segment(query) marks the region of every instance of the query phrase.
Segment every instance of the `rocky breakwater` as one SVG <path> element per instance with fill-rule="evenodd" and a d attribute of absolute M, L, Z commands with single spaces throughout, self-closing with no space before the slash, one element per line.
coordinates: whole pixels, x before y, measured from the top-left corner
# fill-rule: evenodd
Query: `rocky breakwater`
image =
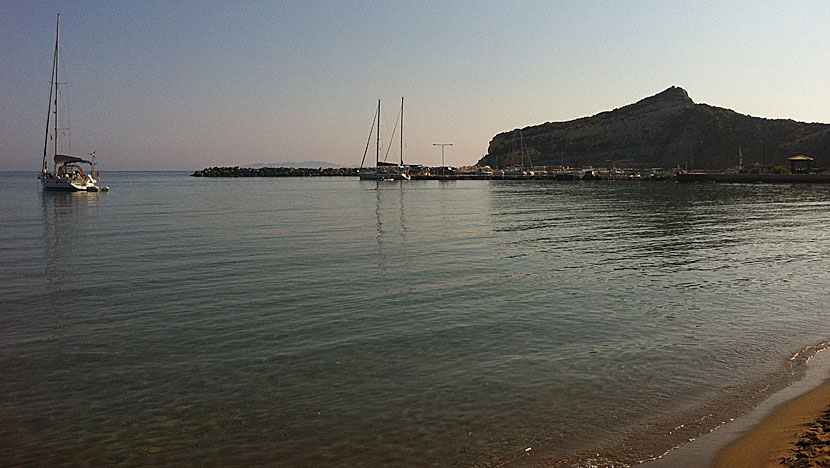
<path fill-rule="evenodd" d="M 198 177 L 307 177 L 358 176 L 358 168 L 299 168 L 277 167 L 249 168 L 235 166 L 233 167 L 213 167 L 195 171 L 191 176 Z"/>

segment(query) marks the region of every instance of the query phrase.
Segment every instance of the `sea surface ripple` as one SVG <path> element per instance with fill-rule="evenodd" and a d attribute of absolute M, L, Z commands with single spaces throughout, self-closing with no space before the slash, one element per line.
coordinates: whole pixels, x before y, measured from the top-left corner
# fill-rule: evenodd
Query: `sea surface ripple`
<path fill-rule="evenodd" d="M 224 466 L 495 466 L 528 460 L 569 465 L 632 463 L 658 454 L 741 413 L 799 375 L 801 363 L 789 357 L 830 337 L 826 292 L 830 246 L 830 186 L 678 184 L 637 182 L 465 181 L 360 182 L 352 178 L 202 179 L 172 172 L 104 174 L 110 193 L 42 193 L 33 173 L 0 173 L 3 206 L 0 222 L 0 382 L 0 460 L 9 465 Z"/>

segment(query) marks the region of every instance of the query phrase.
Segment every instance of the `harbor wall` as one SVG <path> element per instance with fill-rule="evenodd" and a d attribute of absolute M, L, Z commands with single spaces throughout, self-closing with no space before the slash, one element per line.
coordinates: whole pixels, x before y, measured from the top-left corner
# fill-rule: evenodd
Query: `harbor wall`
<path fill-rule="evenodd" d="M 781 183 L 785 184 L 798 183 L 830 183 L 830 174 L 752 174 L 748 173 L 742 174 L 724 174 L 702 173 L 683 173 L 676 176 L 677 182 L 706 182 L 729 183 Z"/>

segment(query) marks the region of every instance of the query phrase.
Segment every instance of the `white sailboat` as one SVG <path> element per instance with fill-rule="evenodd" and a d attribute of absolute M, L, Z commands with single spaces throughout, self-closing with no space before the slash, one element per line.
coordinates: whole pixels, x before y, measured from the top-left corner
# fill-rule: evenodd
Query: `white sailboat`
<path fill-rule="evenodd" d="M 46 131 L 41 172 L 38 177 L 44 190 L 81 191 L 107 191 L 108 187 L 95 185 L 101 178 L 95 170 L 95 152 L 89 154 L 90 160 L 82 158 L 59 153 L 59 142 L 61 131 L 67 130 L 59 126 L 59 117 L 58 108 L 60 91 L 58 78 L 59 68 L 59 53 L 60 13 L 57 17 L 56 45 L 54 53 Z M 47 155 L 50 144 L 50 137 L 53 144 L 53 171 L 49 173 Z"/>
<path fill-rule="evenodd" d="M 530 156 L 524 143 L 522 131 L 521 129 L 518 130 L 519 138 L 519 151 L 521 160 L 521 164 L 505 170 L 504 174 L 507 175 L 531 176 L 535 174 L 532 170 L 532 163 L 530 160 Z M 529 167 L 526 167 L 524 159 L 526 154 L 527 156 Z M 514 133 L 512 144 L 515 144 L 515 135 Z M 511 153 L 515 151 L 511 147 Z"/>
<path fill-rule="evenodd" d="M 373 123 L 364 153 L 359 172 L 359 180 L 411 180 L 411 176 L 408 173 L 403 161 L 403 118 L 404 102 L 402 97 L 401 102 L 401 133 L 400 164 L 387 162 L 379 160 L 380 146 L 381 100 L 378 100 L 378 105 L 376 113 L 376 120 L 373 118 Z M 375 168 L 364 168 L 363 164 L 365 160 L 372 134 L 375 129 L 375 123 L 377 124 L 376 151 L 376 164 Z"/>

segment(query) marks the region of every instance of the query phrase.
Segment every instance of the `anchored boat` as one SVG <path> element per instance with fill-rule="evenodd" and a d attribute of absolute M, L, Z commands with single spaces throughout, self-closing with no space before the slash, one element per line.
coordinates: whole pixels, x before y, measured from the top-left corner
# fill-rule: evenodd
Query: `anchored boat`
<path fill-rule="evenodd" d="M 60 14 L 57 16 L 57 29 L 50 90 L 49 109 L 47 118 L 42 165 L 42 169 L 38 177 L 44 190 L 81 191 L 95 192 L 108 190 L 107 186 L 98 186 L 96 182 L 100 181 L 100 174 L 95 171 L 95 152 L 89 153 L 90 159 L 86 159 L 59 153 L 59 140 L 62 131 L 69 129 L 59 127 L 59 114 L 58 109 L 60 93 L 58 76 L 59 70 L 59 54 Z M 48 171 L 48 153 L 51 139 L 53 146 L 53 159 L 54 163 L 52 172 Z"/>
<path fill-rule="evenodd" d="M 401 137 L 400 164 L 381 161 L 379 157 L 380 149 L 381 101 L 378 99 L 378 106 L 376 112 L 377 133 L 376 144 L 376 165 L 374 169 L 363 167 L 371 138 L 372 134 L 375 130 L 375 121 L 373 118 L 373 123 L 359 172 L 359 180 L 410 180 L 411 178 L 408 172 L 408 167 L 403 164 L 403 149 L 404 145 L 403 136 L 403 97 L 401 103 L 400 119 L 401 125 Z"/>

